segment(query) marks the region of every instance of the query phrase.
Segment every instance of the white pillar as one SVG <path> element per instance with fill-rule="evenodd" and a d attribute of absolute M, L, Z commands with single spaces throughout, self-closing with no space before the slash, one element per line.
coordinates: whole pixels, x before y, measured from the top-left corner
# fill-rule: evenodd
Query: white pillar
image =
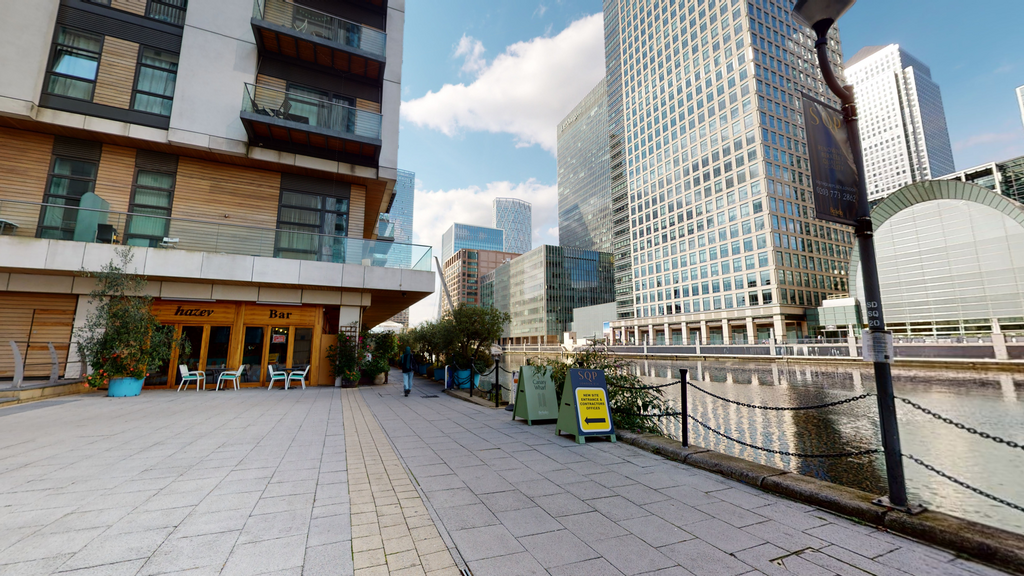
<path fill-rule="evenodd" d="M 672 345 L 671 330 L 670 326 L 668 323 L 664 323 L 663 328 L 665 335 L 665 345 Z"/>
<path fill-rule="evenodd" d="M 1005 336 L 1002 332 L 998 319 L 994 318 L 992 320 L 992 341 L 996 360 L 1009 360 L 1008 350 L 1006 344 Z"/>
<path fill-rule="evenodd" d="M 727 345 L 731 344 L 731 338 L 729 321 L 726 319 L 721 320 L 723 335 L 723 344 Z"/>
<path fill-rule="evenodd" d="M 640 338 L 639 326 L 635 326 L 633 327 L 634 337 L 634 345 L 641 345 Z"/>
<path fill-rule="evenodd" d="M 706 320 L 700 320 L 700 344 L 708 344 L 708 326 Z"/>
<path fill-rule="evenodd" d="M 646 341 L 648 345 L 654 345 L 655 343 L 654 332 L 654 328 L 653 324 L 649 324 L 647 327 Z"/>
<path fill-rule="evenodd" d="M 750 315 L 746 319 L 747 341 L 748 344 L 757 344 L 757 335 L 756 330 L 753 319 Z"/>
<path fill-rule="evenodd" d="M 775 333 L 774 337 L 776 342 L 781 342 L 785 339 L 786 335 L 786 329 L 785 322 L 782 315 L 773 316 L 774 331 Z"/>

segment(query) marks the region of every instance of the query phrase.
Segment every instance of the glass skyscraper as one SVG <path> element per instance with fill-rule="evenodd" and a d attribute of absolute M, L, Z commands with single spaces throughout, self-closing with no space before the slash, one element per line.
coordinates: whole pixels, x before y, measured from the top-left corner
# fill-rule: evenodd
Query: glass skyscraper
<path fill-rule="evenodd" d="M 628 184 L 626 174 L 625 128 L 623 113 L 622 58 L 621 44 L 620 7 L 621 0 L 604 0 L 605 52 L 606 74 L 606 96 L 608 115 L 608 145 L 613 225 L 613 251 L 615 271 L 616 316 L 621 319 L 632 318 L 634 313 L 631 255 Z"/>
<path fill-rule="evenodd" d="M 442 262 L 446 262 L 450 257 L 460 250 L 465 249 L 480 250 L 503 251 L 504 245 L 504 235 L 502 230 L 493 228 L 455 223 L 442 235 Z"/>
<path fill-rule="evenodd" d="M 503 251 L 519 254 L 524 254 L 532 249 L 532 206 L 529 202 L 512 198 L 495 198 L 492 204 L 492 227 L 503 231 L 504 235 L 503 240 L 504 244 Z"/>
<path fill-rule="evenodd" d="M 398 170 L 394 193 L 395 197 L 389 212 L 390 222 L 393 227 L 393 237 L 395 242 L 401 244 L 411 244 L 413 240 L 413 223 L 415 180 L 415 173 L 410 171 Z M 409 310 L 407 309 L 394 316 L 391 320 L 408 327 L 409 321 Z"/>
<path fill-rule="evenodd" d="M 939 86 L 931 78 L 929 68 L 895 43 L 884 46 L 868 46 L 857 52 L 846 64 L 846 79 L 853 84 L 858 107 L 869 199 L 876 200 L 908 184 L 940 177 L 953 172 L 955 168 Z"/>
<path fill-rule="evenodd" d="M 838 106 L 821 78 L 816 59 L 813 34 L 790 21 L 790 2 L 722 0 L 656 0 L 621 4 L 606 12 L 606 48 L 619 47 L 620 75 L 609 78 L 609 95 L 614 82 L 621 88 L 628 195 L 634 319 L 620 319 L 612 323 L 616 340 L 721 343 L 748 342 L 755 339 L 797 337 L 806 332 L 805 312 L 830 295 L 847 291 L 846 274 L 853 238 L 850 229 L 815 219 L 801 109 L 801 91 Z M 831 30 L 828 40 L 828 57 L 838 70 L 842 60 L 838 30 Z"/>
<path fill-rule="evenodd" d="M 558 221 L 559 245 L 612 253 L 612 216 L 611 185 L 609 161 L 608 116 L 605 81 L 603 78 L 597 85 L 569 114 L 557 127 L 558 198 Z"/>

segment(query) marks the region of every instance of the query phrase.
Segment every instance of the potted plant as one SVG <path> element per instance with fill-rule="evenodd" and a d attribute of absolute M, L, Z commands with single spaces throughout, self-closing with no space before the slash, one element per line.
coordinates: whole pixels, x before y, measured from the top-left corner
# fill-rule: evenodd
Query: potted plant
<path fill-rule="evenodd" d="M 343 332 L 338 334 L 338 342 L 327 348 L 327 357 L 331 368 L 332 374 L 335 378 L 335 386 L 340 387 L 353 385 L 358 381 L 361 367 L 359 360 L 357 341 Z"/>
<path fill-rule="evenodd" d="M 367 343 L 367 360 L 363 366 L 364 374 L 377 385 L 383 384 L 391 362 L 398 355 L 398 341 L 393 332 L 374 333 L 364 332 L 363 341 Z"/>
<path fill-rule="evenodd" d="M 120 263 L 112 261 L 102 267 L 100 272 L 85 274 L 97 279 L 96 288 L 89 294 L 95 309 L 87 315 L 85 325 L 76 331 L 80 354 L 87 359 L 90 371 L 86 378 L 88 385 L 96 389 L 106 383 L 110 397 L 138 396 L 141 392 L 149 368 L 161 365 L 169 359 L 176 345 L 185 356 L 191 351 L 188 342 L 174 337 L 174 327 L 161 325 L 151 311 L 152 298 L 142 293 L 148 281 L 142 276 L 127 272 L 134 256 L 130 247 L 116 249 Z"/>

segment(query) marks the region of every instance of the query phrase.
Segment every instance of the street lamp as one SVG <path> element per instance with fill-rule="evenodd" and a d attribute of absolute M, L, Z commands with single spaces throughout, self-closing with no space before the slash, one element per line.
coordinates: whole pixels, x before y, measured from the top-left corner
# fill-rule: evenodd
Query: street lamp
<path fill-rule="evenodd" d="M 842 102 L 842 109 L 858 177 L 858 200 L 855 229 L 861 258 L 868 323 L 868 336 L 863 343 L 866 350 L 870 345 L 875 351 L 881 343 L 887 349 L 892 335 L 885 330 L 873 237 L 873 227 L 867 193 L 865 171 L 853 86 L 841 86 L 828 60 L 828 32 L 836 21 L 854 4 L 856 0 L 798 0 L 791 12 L 796 21 L 812 29 L 818 37 L 815 45 L 821 72 L 830 90 Z M 911 507 L 908 503 L 890 365 L 886 358 L 879 360 L 876 353 L 874 365 L 881 435 L 885 459 L 889 496 L 880 498 L 875 503 L 906 511 L 919 511 L 920 507 Z"/>

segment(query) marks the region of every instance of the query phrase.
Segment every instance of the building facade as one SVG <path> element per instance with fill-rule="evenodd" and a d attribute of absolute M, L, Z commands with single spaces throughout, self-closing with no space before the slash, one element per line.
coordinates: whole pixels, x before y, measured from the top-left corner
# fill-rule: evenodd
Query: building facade
<path fill-rule="evenodd" d="M 940 178 L 944 180 L 956 180 L 977 185 L 1007 197 L 1020 203 L 1024 203 L 1024 156 L 1000 162 L 994 162 L 985 164 L 950 174 Z"/>
<path fill-rule="evenodd" d="M 532 205 L 528 202 L 513 198 L 495 198 L 492 203 L 492 227 L 503 231 L 503 251 L 518 254 L 526 253 L 532 249 Z"/>
<path fill-rule="evenodd" d="M 853 84 L 858 108 L 869 199 L 876 200 L 908 184 L 940 177 L 955 170 L 946 120 L 939 87 L 931 78 L 930 68 L 895 44 L 864 47 L 845 64 L 846 79 Z"/>
<path fill-rule="evenodd" d="M 409 244 L 413 243 L 413 218 L 415 194 L 415 173 L 410 171 L 398 170 L 396 179 L 394 199 L 390 211 L 388 212 L 389 220 L 393 225 L 393 236 L 396 243 Z M 391 317 L 391 321 L 400 324 L 407 329 L 409 325 L 409 312 L 408 308 Z"/>
<path fill-rule="evenodd" d="M 1022 122 L 1024 125 L 1024 86 L 1020 86 L 1015 91 Z"/>
<path fill-rule="evenodd" d="M 606 96 L 608 115 L 609 168 L 611 192 L 613 249 L 615 268 L 616 315 L 620 320 L 634 317 L 633 285 L 630 235 L 629 194 L 626 167 L 625 125 L 624 116 L 622 76 L 621 15 L 623 0 L 604 0 L 605 53 L 606 75 Z"/>
<path fill-rule="evenodd" d="M 455 223 L 442 235 L 442 265 L 457 252 L 462 249 L 485 250 L 500 252 L 504 250 L 504 233 L 501 229 Z"/>
<path fill-rule="evenodd" d="M 502 265 L 486 278 L 488 284 L 486 305 L 509 312 L 512 317 L 503 344 L 557 344 L 571 327 L 574 309 L 605 303 L 614 302 L 614 272 L 611 254 L 568 247 L 546 245 L 537 248 Z"/>
<path fill-rule="evenodd" d="M 117 247 L 132 247 L 134 271 L 147 275 L 157 317 L 192 343 L 191 355 L 151 369 L 150 385 L 174 383 L 179 363 L 201 370 L 246 366 L 249 383 L 265 383 L 268 363 L 287 368 L 309 364 L 313 383 L 332 382 L 323 354 L 340 331 L 375 326 L 434 291 L 429 248 L 377 240 L 378 219 L 391 203 L 396 185 L 404 4 L 401 0 L 324 2 L 279 0 L 191 1 L 165 0 L 40 0 L 12 4 L 0 26 L 0 158 L 0 339 L 28 342 L 31 351 L 52 342 L 63 361 L 61 377 L 78 377 L 81 365 L 70 340 L 91 309 L 88 296 L 94 281 L 83 275 L 115 259 Z M 12 357 L 0 351 L 0 377 L 8 375 Z"/>
<path fill-rule="evenodd" d="M 567 116 L 557 128 L 558 210 L 559 245 L 609 253 L 613 251 L 611 180 L 610 175 L 606 81 L 602 79 Z"/>
<path fill-rule="evenodd" d="M 980 186 L 955 180 L 937 180 L 907 186 L 886 198 L 872 212 L 881 292 L 887 326 L 897 338 L 949 339 L 967 337 L 990 336 L 996 359 L 1007 359 L 1006 340 L 1024 342 L 1024 227 L 1024 205 Z M 851 293 L 863 302 L 863 284 L 860 277 L 859 260 L 856 256 L 851 264 Z"/>
<path fill-rule="evenodd" d="M 445 285 L 454 305 L 462 303 L 472 306 L 480 306 L 482 301 L 482 295 L 480 290 L 481 278 L 494 270 L 500 265 L 513 259 L 520 254 L 486 250 L 475 250 L 462 248 L 454 254 L 443 263 L 443 276 Z M 442 314 L 448 311 L 450 307 L 446 296 L 441 294 L 441 306 Z"/>
<path fill-rule="evenodd" d="M 821 79 L 816 60 L 813 34 L 790 21 L 789 6 L 772 1 L 706 3 L 657 1 L 647 4 L 622 3 L 617 10 L 618 35 L 606 37 L 606 45 L 620 45 L 621 75 L 608 81 L 621 84 L 625 127 L 634 318 L 613 322 L 615 339 L 620 342 L 745 342 L 759 339 L 796 337 L 805 332 L 806 312 L 833 293 L 846 293 L 846 269 L 853 239 L 850 229 L 815 220 L 799 92 L 838 105 Z M 838 31 L 832 30 L 828 39 L 830 61 L 838 69 L 842 60 Z"/>

